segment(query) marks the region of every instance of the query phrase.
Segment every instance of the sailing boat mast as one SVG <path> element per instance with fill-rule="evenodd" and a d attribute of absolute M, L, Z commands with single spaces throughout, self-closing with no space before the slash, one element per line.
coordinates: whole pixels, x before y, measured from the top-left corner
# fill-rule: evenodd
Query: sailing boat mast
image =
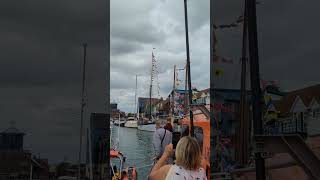
<path fill-rule="evenodd" d="M 188 86 L 188 73 L 187 66 L 185 66 L 185 92 L 184 90 L 185 94 L 184 99 L 185 97 L 184 102 L 184 113 L 187 114 L 188 108 L 187 109 L 188 105 L 188 98 L 187 94 Z"/>
<path fill-rule="evenodd" d="M 135 108 L 136 114 L 136 118 L 138 118 L 138 114 L 137 105 L 137 101 L 136 103 L 137 99 L 137 74 L 136 77 L 136 82 L 135 95 Z"/>
<path fill-rule="evenodd" d="M 151 76 L 150 87 L 149 94 L 150 92 L 149 97 L 149 110 L 150 114 L 149 119 L 150 123 L 152 120 L 152 109 L 151 105 L 152 105 L 151 101 L 152 95 L 152 86 L 153 80 L 154 64 L 154 55 L 152 50 L 152 59 L 151 72 Z M 154 47 L 153 49 L 155 49 Z"/>
<path fill-rule="evenodd" d="M 244 11 L 243 22 L 242 53 L 241 64 L 242 62 L 241 73 L 241 87 L 240 108 L 240 140 L 239 147 L 240 145 L 239 152 L 239 160 L 242 165 L 246 164 L 248 160 L 248 144 L 249 134 L 248 136 L 249 125 L 248 121 L 245 116 L 246 116 L 246 78 L 247 78 L 246 74 L 247 70 L 246 69 L 247 63 L 247 59 L 246 55 L 247 51 L 247 9 L 246 4 L 247 6 L 247 0 L 245 0 Z"/>
<path fill-rule="evenodd" d="M 83 118 L 85 102 L 84 94 L 85 92 L 85 85 L 86 61 L 86 51 L 87 43 L 85 43 L 83 44 L 84 52 L 83 69 L 82 86 L 82 91 L 81 108 L 81 112 L 80 129 L 80 145 L 79 149 L 78 170 L 78 180 L 82 179 L 81 178 L 81 164 L 82 146 L 82 142 L 83 124 Z"/>
<path fill-rule="evenodd" d="M 188 76 L 187 77 L 188 81 L 188 85 L 189 91 L 188 90 L 189 104 L 189 111 L 190 119 L 191 135 L 194 136 L 193 118 L 193 114 L 192 110 L 190 106 L 192 105 L 192 95 L 191 80 L 190 63 L 189 47 L 188 30 L 188 26 L 187 9 L 187 0 L 184 0 L 184 5 L 185 17 L 185 21 L 186 39 L 186 48 L 187 62 L 187 66 L 186 68 Z"/>
<path fill-rule="evenodd" d="M 254 135 L 261 135 L 263 132 L 262 116 L 261 107 L 261 94 L 260 83 L 259 62 L 258 45 L 257 30 L 256 7 L 256 0 L 247 0 L 248 24 L 249 49 L 250 69 L 250 75 L 252 94 L 253 98 L 252 105 L 253 117 Z M 265 161 L 260 152 L 256 152 L 255 155 L 256 177 L 257 180 L 266 180 L 265 173 Z"/>
<path fill-rule="evenodd" d="M 176 85 L 176 65 L 174 65 L 174 73 L 173 86 L 173 90 L 171 94 L 172 98 L 171 96 L 172 100 L 171 109 L 172 118 L 174 118 L 174 103 L 175 105 L 174 100 Z"/>

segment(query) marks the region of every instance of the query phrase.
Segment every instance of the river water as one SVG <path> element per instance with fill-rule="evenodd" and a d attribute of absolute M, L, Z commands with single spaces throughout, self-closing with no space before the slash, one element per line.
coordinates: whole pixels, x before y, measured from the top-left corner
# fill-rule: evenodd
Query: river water
<path fill-rule="evenodd" d="M 151 167 L 153 155 L 153 151 L 152 140 L 153 132 L 141 131 L 135 128 L 128 128 L 124 127 L 112 126 L 111 132 L 111 136 L 112 140 L 117 140 L 119 132 L 119 144 L 118 149 L 123 153 L 126 158 L 126 162 L 125 166 L 134 166 L 137 168 L 138 178 L 140 180 L 146 180 Z"/>

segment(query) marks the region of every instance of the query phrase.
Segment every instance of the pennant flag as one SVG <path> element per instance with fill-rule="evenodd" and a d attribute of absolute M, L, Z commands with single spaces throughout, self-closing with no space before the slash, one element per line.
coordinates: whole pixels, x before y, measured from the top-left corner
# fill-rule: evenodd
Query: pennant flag
<path fill-rule="evenodd" d="M 224 69 L 215 69 L 214 71 L 214 75 L 218 77 L 222 76 L 224 71 L 222 70 Z"/>
<path fill-rule="evenodd" d="M 214 29 L 212 35 L 213 37 L 212 46 L 214 49 L 215 51 L 217 43 L 218 42 L 217 39 Z"/>
<path fill-rule="evenodd" d="M 213 55 L 213 61 L 214 63 L 218 63 L 219 61 L 219 56 L 215 55 Z"/>
<path fill-rule="evenodd" d="M 233 63 L 233 60 L 231 59 L 222 58 L 222 62 L 227 63 Z"/>
<path fill-rule="evenodd" d="M 268 107 L 271 103 L 271 97 L 270 96 L 265 94 L 264 97 L 265 103 L 267 106 Z"/>
<path fill-rule="evenodd" d="M 216 63 L 222 63 L 233 64 L 233 60 L 231 59 L 227 59 L 227 58 L 216 55 L 214 55 L 213 61 Z"/>

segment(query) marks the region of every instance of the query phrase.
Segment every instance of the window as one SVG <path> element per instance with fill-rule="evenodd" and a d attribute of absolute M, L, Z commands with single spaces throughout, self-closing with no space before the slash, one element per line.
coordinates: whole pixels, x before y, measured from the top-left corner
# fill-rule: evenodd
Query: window
<path fill-rule="evenodd" d="M 300 112 L 300 118 L 299 118 L 302 122 L 304 119 L 304 113 L 302 112 Z"/>

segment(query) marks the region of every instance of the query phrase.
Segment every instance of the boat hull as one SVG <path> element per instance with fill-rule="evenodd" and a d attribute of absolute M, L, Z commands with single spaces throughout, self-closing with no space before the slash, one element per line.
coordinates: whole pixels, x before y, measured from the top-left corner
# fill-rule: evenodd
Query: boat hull
<path fill-rule="evenodd" d="M 138 126 L 138 122 L 136 121 L 127 121 L 124 125 L 125 127 L 132 128 L 137 128 Z"/>
<path fill-rule="evenodd" d="M 144 131 L 155 132 L 156 130 L 156 125 L 154 124 L 146 124 L 144 125 L 138 125 L 138 129 L 142 131 Z"/>
<path fill-rule="evenodd" d="M 124 127 L 125 121 L 116 121 L 115 120 L 114 125 L 119 126 L 120 124 L 120 127 Z"/>

